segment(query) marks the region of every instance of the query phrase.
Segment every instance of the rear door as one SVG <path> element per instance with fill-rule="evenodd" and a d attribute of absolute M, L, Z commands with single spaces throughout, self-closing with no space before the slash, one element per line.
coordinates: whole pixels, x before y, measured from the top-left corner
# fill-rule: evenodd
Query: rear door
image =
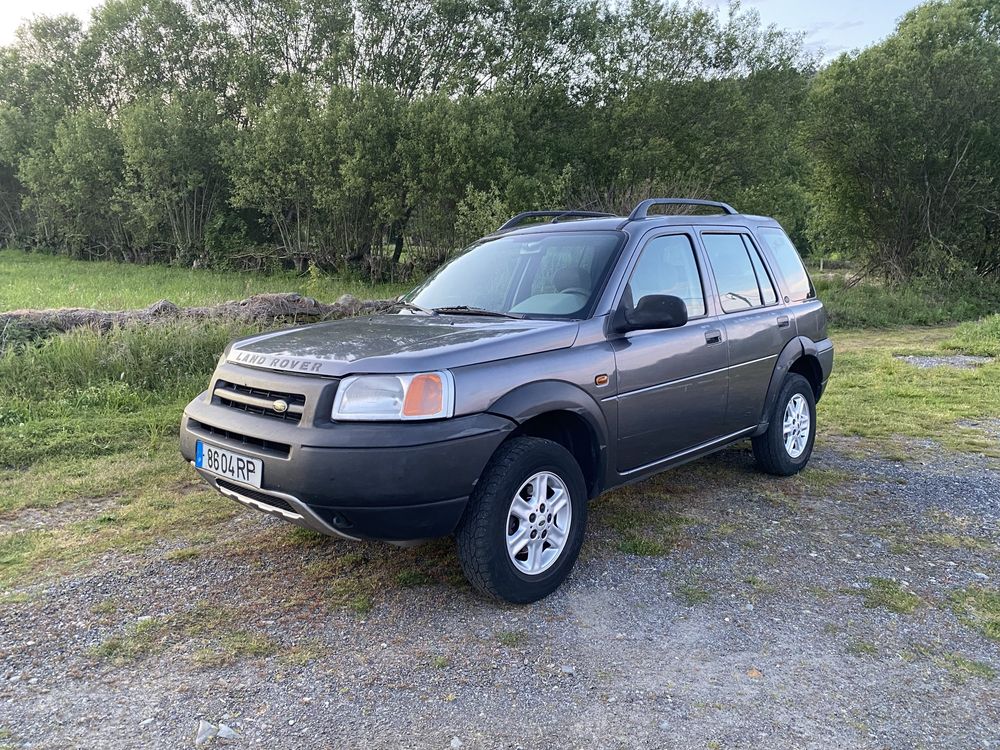
<path fill-rule="evenodd" d="M 621 297 L 621 304 L 633 306 L 647 294 L 668 294 L 682 298 L 688 307 L 689 323 L 674 329 L 635 331 L 610 339 L 615 352 L 618 377 L 619 426 L 618 471 L 625 472 L 645 466 L 720 436 L 724 430 L 728 357 L 723 334 L 704 279 L 703 262 L 691 230 L 673 228 L 646 238 Z"/>
<path fill-rule="evenodd" d="M 767 391 L 777 358 L 786 343 L 796 335 L 789 311 L 779 297 L 775 281 L 749 231 L 742 229 L 705 229 L 699 234 L 715 280 L 721 310 L 720 323 L 728 340 L 729 354 L 729 387 L 726 417 L 726 432 L 732 433 L 759 423 Z"/>

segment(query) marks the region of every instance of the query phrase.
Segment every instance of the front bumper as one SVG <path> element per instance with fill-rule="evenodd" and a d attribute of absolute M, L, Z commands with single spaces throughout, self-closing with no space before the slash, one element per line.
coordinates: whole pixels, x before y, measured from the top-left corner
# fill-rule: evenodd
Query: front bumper
<path fill-rule="evenodd" d="M 180 431 L 181 455 L 193 463 L 198 439 L 263 461 L 262 485 L 259 490 L 199 469 L 200 476 L 223 494 L 243 504 L 325 534 L 392 541 L 411 541 L 447 535 L 457 528 L 468 499 L 491 455 L 517 425 L 498 415 L 480 414 L 430 422 L 382 423 L 352 423 L 290 424 L 218 405 L 207 391 L 187 405 Z"/>

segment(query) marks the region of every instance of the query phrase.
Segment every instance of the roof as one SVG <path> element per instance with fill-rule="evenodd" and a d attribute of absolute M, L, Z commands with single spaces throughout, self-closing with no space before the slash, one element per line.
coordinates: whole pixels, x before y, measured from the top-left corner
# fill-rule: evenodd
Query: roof
<path fill-rule="evenodd" d="M 687 214 L 685 215 L 652 215 L 642 219 L 631 220 L 623 216 L 594 218 L 568 219 L 555 222 L 541 222 L 502 231 L 502 235 L 543 233 L 557 231 L 616 231 L 627 230 L 643 227 L 654 228 L 664 226 L 744 226 L 749 223 L 754 224 L 771 224 L 778 226 L 777 220 L 769 217 L 748 214 L 716 215 Z"/>

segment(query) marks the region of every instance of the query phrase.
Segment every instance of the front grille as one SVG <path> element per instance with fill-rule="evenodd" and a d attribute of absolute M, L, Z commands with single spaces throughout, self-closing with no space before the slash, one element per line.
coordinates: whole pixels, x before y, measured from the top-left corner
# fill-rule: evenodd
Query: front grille
<path fill-rule="evenodd" d="M 298 511 L 283 499 L 259 490 L 243 487 L 232 483 L 222 479 L 217 479 L 216 483 L 219 488 L 225 489 L 267 505 L 289 512 L 298 514 Z"/>
<path fill-rule="evenodd" d="M 189 427 L 232 442 L 241 444 L 245 446 L 258 448 L 285 457 L 289 456 L 291 449 L 290 445 L 245 435 L 209 425 L 192 419 L 189 423 Z"/>
<path fill-rule="evenodd" d="M 217 382 L 213 394 L 221 405 L 254 414 L 297 424 L 302 420 L 306 399 L 303 395 L 250 387 L 221 380 Z M 276 402 L 284 402 L 287 408 L 283 411 L 276 411 L 273 406 Z"/>

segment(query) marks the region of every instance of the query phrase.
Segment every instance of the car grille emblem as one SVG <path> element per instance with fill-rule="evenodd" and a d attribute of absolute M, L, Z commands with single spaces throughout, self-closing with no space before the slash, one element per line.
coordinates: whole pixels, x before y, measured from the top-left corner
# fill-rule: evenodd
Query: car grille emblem
<path fill-rule="evenodd" d="M 274 401 L 272 405 L 272 409 L 277 413 L 282 414 L 288 410 L 289 406 L 287 402 L 283 399 L 279 399 Z"/>

